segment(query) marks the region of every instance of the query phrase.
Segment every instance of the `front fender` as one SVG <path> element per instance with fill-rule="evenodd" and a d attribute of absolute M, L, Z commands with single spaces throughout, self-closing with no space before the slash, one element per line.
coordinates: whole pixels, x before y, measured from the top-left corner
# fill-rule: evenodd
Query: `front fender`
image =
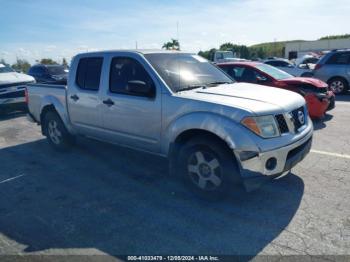
<path fill-rule="evenodd" d="M 213 133 L 225 141 L 232 150 L 238 150 L 257 151 L 258 149 L 254 141 L 252 133 L 238 123 L 229 118 L 215 113 L 207 112 L 193 112 L 179 117 L 171 122 L 164 131 L 162 147 L 162 153 L 168 154 L 170 145 L 175 142 L 176 138 L 183 132 L 191 130 L 201 130 Z"/>

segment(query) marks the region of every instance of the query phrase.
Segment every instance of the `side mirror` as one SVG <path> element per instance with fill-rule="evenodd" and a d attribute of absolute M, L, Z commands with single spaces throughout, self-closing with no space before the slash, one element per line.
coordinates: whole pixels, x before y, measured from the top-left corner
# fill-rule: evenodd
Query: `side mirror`
<path fill-rule="evenodd" d="M 135 95 L 147 97 L 154 97 L 155 94 L 153 85 L 149 85 L 146 83 L 142 81 L 136 80 L 130 80 L 132 81 L 128 81 L 127 91 Z"/>

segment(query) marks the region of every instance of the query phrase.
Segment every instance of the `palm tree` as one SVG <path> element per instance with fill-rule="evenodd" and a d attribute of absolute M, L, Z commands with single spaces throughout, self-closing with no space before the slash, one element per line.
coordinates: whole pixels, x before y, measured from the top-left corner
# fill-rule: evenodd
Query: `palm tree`
<path fill-rule="evenodd" d="M 180 50 L 180 45 L 178 40 L 176 39 L 170 39 L 172 40 L 163 44 L 162 48 L 168 50 Z"/>

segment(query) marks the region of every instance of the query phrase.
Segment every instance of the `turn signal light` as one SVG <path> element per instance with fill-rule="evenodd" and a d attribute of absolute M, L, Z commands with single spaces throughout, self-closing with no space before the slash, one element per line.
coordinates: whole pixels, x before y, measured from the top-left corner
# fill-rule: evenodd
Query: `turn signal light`
<path fill-rule="evenodd" d="M 261 135 L 261 132 L 254 118 L 250 117 L 246 117 L 248 118 L 243 119 L 242 123 L 248 128 L 255 133 L 259 135 Z"/>

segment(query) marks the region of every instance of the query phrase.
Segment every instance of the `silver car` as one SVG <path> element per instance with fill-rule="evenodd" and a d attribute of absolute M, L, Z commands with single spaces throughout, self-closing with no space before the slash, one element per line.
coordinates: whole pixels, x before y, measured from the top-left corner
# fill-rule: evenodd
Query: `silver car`
<path fill-rule="evenodd" d="M 335 50 L 328 53 L 322 57 L 318 63 L 317 63 L 313 72 L 314 77 L 327 82 L 330 88 L 335 94 L 339 94 L 344 93 L 349 90 L 350 76 L 350 50 Z"/>

